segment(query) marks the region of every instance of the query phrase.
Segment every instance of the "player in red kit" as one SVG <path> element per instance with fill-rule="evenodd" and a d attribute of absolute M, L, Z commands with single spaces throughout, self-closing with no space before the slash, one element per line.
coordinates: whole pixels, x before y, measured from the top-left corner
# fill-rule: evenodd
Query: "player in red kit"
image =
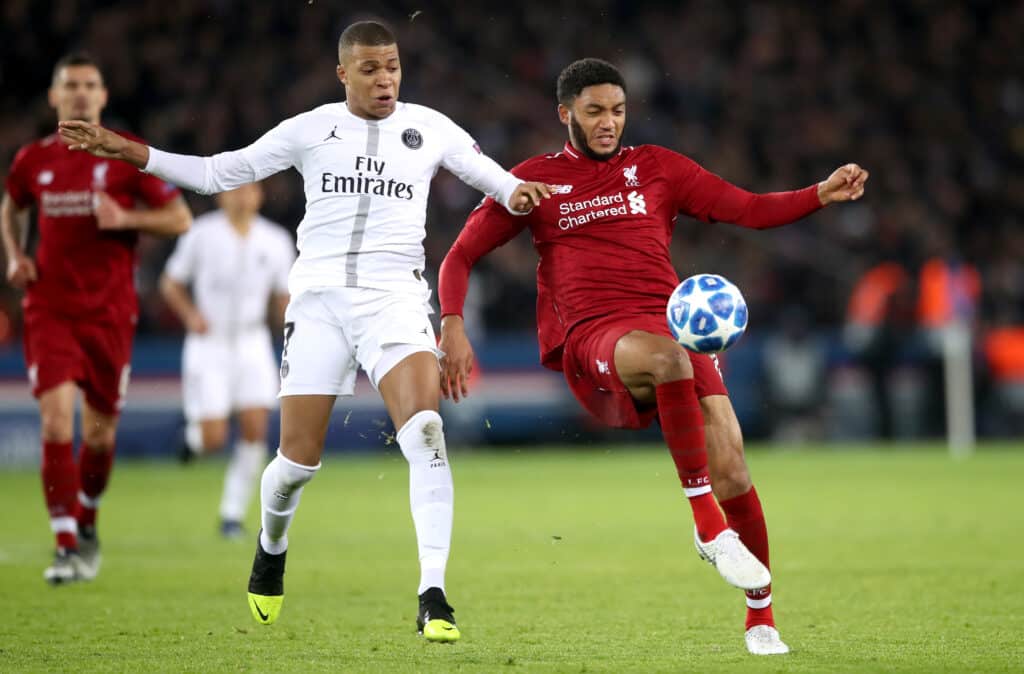
<path fill-rule="evenodd" d="M 773 623 L 767 533 L 764 517 L 745 462 L 741 431 L 714 358 L 685 351 L 671 336 L 665 318 L 666 302 L 679 280 L 671 262 L 669 245 L 679 212 L 706 222 L 722 221 L 759 229 L 791 223 L 830 203 L 858 199 L 869 174 L 855 164 L 844 165 L 823 182 L 793 192 L 751 194 L 723 180 L 686 157 L 658 146 L 623 147 L 620 141 L 625 122 L 626 84 L 614 66 L 598 59 L 583 59 L 566 67 L 557 82 L 559 119 L 568 127 L 569 139 L 562 151 L 529 159 L 511 171 L 525 180 L 548 183 L 552 196 L 526 216 L 512 217 L 488 200 L 475 210 L 441 266 L 439 286 L 442 316 L 442 393 L 457 400 L 466 394 L 473 353 L 460 319 L 471 267 L 478 259 L 528 228 L 539 256 L 537 318 L 542 364 L 563 373 L 573 393 L 587 411 L 609 427 L 645 428 L 657 417 L 694 515 L 697 551 L 730 583 L 747 590 L 746 646 L 752 654 L 788 653 Z"/>
<path fill-rule="evenodd" d="M 192 215 L 176 188 L 125 163 L 71 151 L 56 133 L 19 149 L 9 173 L 0 213 L 0 229 L 7 260 L 7 281 L 24 290 L 24 350 L 33 395 L 39 400 L 42 444 L 41 474 L 51 527 L 56 536 L 55 562 L 43 572 L 51 585 L 95 578 L 100 562 L 95 513 L 111 472 L 116 426 L 128 382 L 131 347 L 137 318 L 137 302 L 133 280 L 139 232 L 172 236 L 188 230 Z M 57 62 L 48 96 L 60 121 L 75 119 L 97 123 L 108 97 L 98 65 L 84 54 L 73 54 Z M 33 258 L 22 248 L 30 207 L 38 214 L 38 247 Z M 81 442 L 76 463 L 72 445 L 76 386 L 82 390 Z"/>

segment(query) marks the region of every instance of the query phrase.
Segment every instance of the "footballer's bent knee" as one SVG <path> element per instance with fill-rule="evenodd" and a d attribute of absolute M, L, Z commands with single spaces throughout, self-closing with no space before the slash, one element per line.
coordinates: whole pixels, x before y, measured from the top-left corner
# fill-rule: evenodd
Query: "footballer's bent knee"
<path fill-rule="evenodd" d="M 687 352 L 680 347 L 670 347 L 650 353 L 650 369 L 655 385 L 685 379 L 692 379 L 695 374 Z"/>

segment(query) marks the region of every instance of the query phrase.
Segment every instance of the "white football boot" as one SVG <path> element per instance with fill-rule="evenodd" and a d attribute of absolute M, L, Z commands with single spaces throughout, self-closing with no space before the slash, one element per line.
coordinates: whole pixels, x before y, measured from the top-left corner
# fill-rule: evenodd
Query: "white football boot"
<path fill-rule="evenodd" d="M 779 633 L 776 628 L 766 625 L 755 625 L 746 631 L 745 640 L 748 651 L 752 654 L 757 655 L 777 655 L 789 653 L 789 648 L 781 639 Z"/>
<path fill-rule="evenodd" d="M 78 539 L 78 551 L 81 563 L 79 567 L 79 573 L 82 580 L 92 581 L 96 578 L 100 569 L 101 561 L 100 546 L 95 527 L 80 527 Z"/>
<path fill-rule="evenodd" d="M 700 557 L 714 566 L 726 582 L 741 589 L 750 590 L 764 588 L 770 584 L 771 576 L 767 567 L 758 560 L 741 541 L 737 533 L 731 529 L 726 529 L 712 540 L 707 542 L 701 541 L 695 527 L 694 534 L 694 542 Z"/>
<path fill-rule="evenodd" d="M 46 582 L 55 586 L 68 584 L 86 579 L 85 567 L 82 560 L 77 551 L 68 551 L 62 548 L 58 548 L 55 553 L 53 563 L 45 569 L 43 575 Z"/>

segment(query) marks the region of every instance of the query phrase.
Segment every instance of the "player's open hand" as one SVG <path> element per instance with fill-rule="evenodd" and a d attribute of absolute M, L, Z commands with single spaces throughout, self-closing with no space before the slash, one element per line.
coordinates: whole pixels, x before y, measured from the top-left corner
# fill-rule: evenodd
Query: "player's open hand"
<path fill-rule="evenodd" d="M 449 315 L 442 318 L 441 336 L 438 348 L 445 353 L 440 362 L 441 368 L 441 392 L 445 399 L 451 399 L 455 402 L 468 396 L 468 380 L 473 368 L 474 355 L 472 347 L 465 333 L 462 317 L 455 315 Z"/>
<path fill-rule="evenodd" d="M 71 150 L 85 151 L 100 157 L 122 159 L 126 148 L 131 141 L 97 124 L 79 120 L 59 121 L 58 130 L 59 136 L 68 143 Z"/>
<path fill-rule="evenodd" d="M 850 163 L 838 168 L 824 181 L 818 184 L 818 197 L 823 206 L 837 202 L 854 201 L 863 196 L 865 189 L 865 184 L 869 176 L 868 172 L 856 164 Z"/>
<path fill-rule="evenodd" d="M 93 208 L 99 229 L 105 231 L 113 231 L 126 229 L 128 227 L 126 214 L 124 209 L 108 194 L 104 192 L 94 192 Z"/>
<path fill-rule="evenodd" d="M 526 213 L 540 205 L 543 199 L 550 198 L 551 194 L 549 186 L 543 183 L 537 182 L 523 182 L 516 188 L 511 197 L 509 203 L 511 210 L 520 213 Z"/>
<path fill-rule="evenodd" d="M 8 261 L 7 274 L 7 281 L 13 286 L 20 289 L 24 289 L 31 283 L 37 280 L 37 271 L 33 260 L 25 255 L 18 255 Z"/>

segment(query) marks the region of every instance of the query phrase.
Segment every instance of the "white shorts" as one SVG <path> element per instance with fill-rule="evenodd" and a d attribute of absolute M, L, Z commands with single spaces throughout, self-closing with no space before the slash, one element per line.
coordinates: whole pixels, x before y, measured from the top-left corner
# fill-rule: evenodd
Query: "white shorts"
<path fill-rule="evenodd" d="M 355 390 L 356 373 L 360 367 L 366 372 L 372 385 L 377 388 L 381 379 L 403 359 L 417 352 L 428 352 L 440 356 L 430 318 L 429 292 L 395 291 L 361 288 L 327 287 L 310 289 L 292 297 L 285 313 L 285 344 L 282 355 L 280 397 L 311 394 L 352 395 Z"/>
<path fill-rule="evenodd" d="M 190 334 L 185 339 L 183 358 L 183 380 L 182 384 L 185 416 L 189 422 L 226 418 L 234 411 L 252 408 L 272 408 L 276 406 L 276 395 L 278 387 L 277 366 L 269 329 L 255 329 L 233 337 L 209 334 L 202 335 Z"/>

